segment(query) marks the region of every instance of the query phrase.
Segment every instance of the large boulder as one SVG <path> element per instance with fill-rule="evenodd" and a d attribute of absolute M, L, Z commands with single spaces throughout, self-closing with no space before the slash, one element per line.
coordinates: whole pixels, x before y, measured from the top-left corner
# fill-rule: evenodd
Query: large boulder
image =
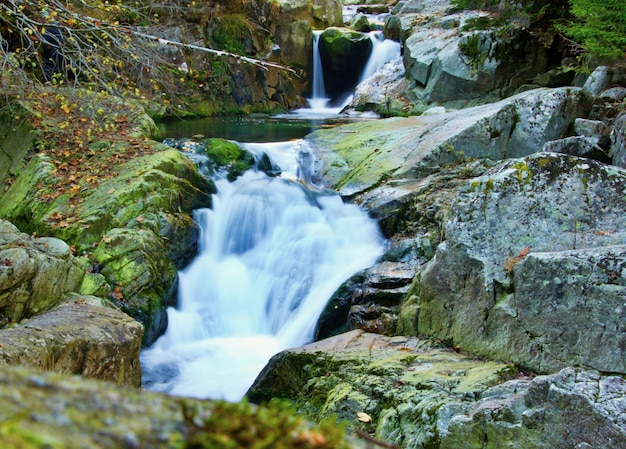
<path fill-rule="evenodd" d="M 603 372 L 626 373 L 626 332 L 623 299 L 626 289 L 623 274 L 626 267 L 625 199 L 626 171 L 590 160 L 552 153 L 538 153 L 525 158 L 506 161 L 483 176 L 469 180 L 452 205 L 451 217 L 444 225 L 445 240 L 438 247 L 435 256 L 421 273 L 413 291 L 415 307 L 407 309 L 415 321 L 414 332 L 438 338 L 467 351 L 496 359 L 511 361 L 537 372 L 547 373 L 572 365 L 589 367 Z"/>
<path fill-rule="evenodd" d="M 280 353 L 272 358 L 267 366 L 256 379 L 247 396 L 252 402 L 261 402 L 276 398 L 288 399 L 296 403 L 300 411 L 313 420 L 334 416 L 359 433 L 371 433 L 376 437 L 408 448 L 437 447 L 439 435 L 446 429 L 453 416 L 468 412 L 483 392 L 515 374 L 511 365 L 478 360 L 415 338 L 399 337 L 386 337 L 361 331 L 353 331 L 348 333 Z"/>
<path fill-rule="evenodd" d="M 601 375 L 596 372 L 567 368 L 553 375 L 526 379 L 513 380 L 487 390 L 467 414 L 454 416 L 440 438 L 439 449 L 456 449 L 462 447 L 468 449 L 513 447 L 534 448 L 606 448 L 621 449 L 626 448 L 626 405 L 624 401 L 626 394 L 626 383 L 623 377 Z"/>
<path fill-rule="evenodd" d="M 69 293 L 79 291 L 86 269 L 71 254 L 71 247 L 59 239 L 44 237 L 38 238 L 22 233 L 8 221 L 0 219 L 0 328 L 54 308 L 64 300 Z"/>
<path fill-rule="evenodd" d="M 143 326 L 138 322 L 127 315 L 111 307 L 104 306 L 99 298 L 76 296 L 69 301 L 48 312 L 40 314 L 18 325 L 0 331 L 0 364 L 8 364 L 34 367 L 50 371 L 69 374 L 77 374 L 90 378 L 104 380 L 126 385 L 141 386 L 141 371 L 139 359 L 143 330 Z"/>
<path fill-rule="evenodd" d="M 359 82 L 363 70 L 371 53 L 372 43 L 368 34 L 361 33 L 347 28 L 332 27 L 325 30 L 320 36 L 319 51 L 324 69 L 324 78 L 327 95 L 331 98 L 336 98 L 342 95 L 347 96 Z"/>
<path fill-rule="evenodd" d="M 341 26 L 343 22 L 342 8 L 340 0 L 279 0 L 271 3 L 267 26 L 271 36 L 275 37 L 276 44 L 280 47 L 279 63 L 292 67 L 308 69 L 311 63 L 312 47 L 311 33 L 313 29 L 323 29 L 334 26 Z"/>
<path fill-rule="evenodd" d="M 447 167 L 460 164 L 470 160 L 484 158 L 495 160 L 525 156 L 541 150 L 546 142 L 564 137 L 568 134 L 575 119 L 585 115 L 591 106 L 591 98 L 584 90 L 577 88 L 543 88 L 528 91 L 495 103 L 437 115 L 419 117 L 397 118 L 348 124 L 331 129 L 317 131 L 307 136 L 307 141 L 318 154 L 321 160 L 317 180 L 338 191 L 342 196 L 353 197 L 378 187 L 383 187 L 390 179 L 406 181 L 423 177 Z"/>
<path fill-rule="evenodd" d="M 507 21 L 505 26 L 496 24 L 497 19 L 493 14 L 483 11 L 469 10 L 450 13 L 450 1 L 415 1 L 400 1 L 393 10 L 404 34 L 404 60 L 408 78 L 412 85 L 411 93 L 416 96 L 418 103 L 430 104 L 434 103 L 466 106 L 470 103 L 493 101 L 509 96 L 530 84 L 543 87 L 570 86 L 574 77 L 573 73 L 560 70 L 563 48 L 563 44 L 558 37 L 549 33 L 538 34 L 532 32 L 523 13 L 518 17 Z"/>
<path fill-rule="evenodd" d="M 111 287 L 107 297 L 122 310 L 145 325 L 144 343 L 148 345 L 155 341 L 167 328 L 167 307 L 176 304 L 177 280 L 177 272 L 175 264 L 167 256 L 167 251 L 164 242 L 152 230 L 140 229 L 124 229 L 116 228 L 106 234 L 92 255 L 97 271 L 105 277 Z"/>

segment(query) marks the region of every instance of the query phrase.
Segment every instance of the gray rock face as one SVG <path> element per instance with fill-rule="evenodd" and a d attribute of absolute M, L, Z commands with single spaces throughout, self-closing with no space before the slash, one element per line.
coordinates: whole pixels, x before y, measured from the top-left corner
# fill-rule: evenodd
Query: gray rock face
<path fill-rule="evenodd" d="M 22 233 L 12 224 L 4 220 L 0 220 L 0 328 L 11 322 L 18 322 L 35 314 L 47 311 L 59 304 L 68 293 L 79 289 L 85 270 L 72 256 L 69 245 L 59 239 L 51 238 L 34 238 Z"/>
<path fill-rule="evenodd" d="M 626 168 L 626 113 L 621 113 L 616 119 L 613 124 L 613 128 L 611 134 L 610 156 L 612 157 L 613 164 L 621 167 Z"/>
<path fill-rule="evenodd" d="M 626 262 L 626 236 L 625 199 L 626 171 L 587 160 L 544 152 L 504 163 L 487 174 L 471 181 L 452 208 L 452 216 L 445 226 L 445 240 L 438 248 L 435 256 L 422 273 L 416 294 L 420 298 L 418 306 L 418 331 L 449 342 L 471 352 L 502 360 L 509 360 L 537 372 L 552 372 L 570 364 L 586 366 L 600 371 L 626 373 L 626 310 L 624 306 Z"/>
<path fill-rule="evenodd" d="M 497 30 L 460 31 L 469 20 L 476 19 L 486 14 L 474 11 L 468 11 L 440 18 L 432 12 L 429 20 L 414 28 L 405 42 L 404 61 L 408 76 L 421 91 L 420 95 L 425 103 L 470 100 L 480 98 L 505 88 L 503 92 L 497 93 L 500 98 L 511 94 L 518 88 L 550 68 L 548 50 L 530 33 L 523 26 L 515 25 L 504 34 Z M 423 8 L 422 2 L 408 2 L 401 8 L 400 13 L 417 13 Z M 439 13 L 444 13 L 445 7 Z"/>
<path fill-rule="evenodd" d="M 595 372 L 584 371 L 568 368 L 550 376 L 540 376 L 531 380 L 513 380 L 487 390 L 467 414 L 453 417 L 441 438 L 440 449 L 456 449 L 462 447 L 468 449 L 514 447 L 545 449 L 554 448 L 605 448 L 622 449 L 626 447 L 626 383 L 621 376 L 602 376 Z"/>

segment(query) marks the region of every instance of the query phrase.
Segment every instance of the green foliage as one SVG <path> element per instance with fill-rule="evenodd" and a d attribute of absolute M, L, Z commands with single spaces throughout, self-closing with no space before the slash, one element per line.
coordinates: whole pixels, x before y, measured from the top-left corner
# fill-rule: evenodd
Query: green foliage
<path fill-rule="evenodd" d="M 255 449 L 288 449 L 292 448 L 307 449 L 332 449 L 349 448 L 344 439 L 345 427 L 330 420 L 315 426 L 297 416 L 296 410 L 285 402 L 273 401 L 266 406 L 256 407 L 244 400 L 238 403 L 216 402 L 212 412 L 207 416 L 202 416 L 189 404 L 183 401 L 182 406 L 187 438 L 181 448 L 190 449 L 238 449 L 242 448 Z"/>
<path fill-rule="evenodd" d="M 240 14 L 229 14 L 220 18 L 217 25 L 212 34 L 212 39 L 219 48 L 226 51 L 239 54 L 245 53 L 245 42 L 249 39 L 250 33 L 250 24 L 244 15 Z"/>
<path fill-rule="evenodd" d="M 626 45 L 626 3 L 622 0 L 571 0 L 571 12 L 576 19 L 561 27 L 565 33 L 580 44 L 584 53 L 583 59 L 596 58 L 601 62 L 614 62 L 625 59 Z"/>

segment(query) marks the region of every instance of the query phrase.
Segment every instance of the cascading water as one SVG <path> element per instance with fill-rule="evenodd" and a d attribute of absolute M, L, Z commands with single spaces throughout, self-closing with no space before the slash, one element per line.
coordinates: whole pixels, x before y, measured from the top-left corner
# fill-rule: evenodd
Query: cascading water
<path fill-rule="evenodd" d="M 401 45 L 399 42 L 389 39 L 385 39 L 383 33 L 379 31 L 369 33 L 372 44 L 372 51 L 367 64 L 363 70 L 360 79 L 361 83 L 370 77 L 382 66 L 400 56 L 401 52 Z"/>
<path fill-rule="evenodd" d="M 249 149 L 257 154 L 265 152 L 282 166 L 285 177 L 271 178 L 260 172 L 248 172 L 234 182 L 219 181 L 212 209 L 198 210 L 195 216 L 201 229 L 200 251 L 197 257 L 179 276 L 179 306 L 168 310 L 169 323 L 166 333 L 150 348 L 142 352 L 141 358 L 145 388 L 177 395 L 236 401 L 242 397 L 271 356 L 283 349 L 300 346 L 312 339 L 317 320 L 330 296 L 351 275 L 373 264 L 382 251 L 382 240 L 376 224 L 357 206 L 345 204 L 337 194 L 306 188 L 303 183 L 290 179 L 299 170 L 296 165 L 301 141 L 266 144 L 250 144 Z"/>

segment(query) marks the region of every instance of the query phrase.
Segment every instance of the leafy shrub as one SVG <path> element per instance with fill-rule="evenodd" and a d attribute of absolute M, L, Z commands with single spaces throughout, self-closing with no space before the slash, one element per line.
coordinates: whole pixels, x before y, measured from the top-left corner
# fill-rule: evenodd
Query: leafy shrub
<path fill-rule="evenodd" d="M 596 59 L 601 63 L 610 63 L 625 59 L 626 48 L 626 3 L 622 0 L 571 0 L 571 12 L 576 19 L 559 28 L 581 45 L 583 53 L 583 59 Z"/>

